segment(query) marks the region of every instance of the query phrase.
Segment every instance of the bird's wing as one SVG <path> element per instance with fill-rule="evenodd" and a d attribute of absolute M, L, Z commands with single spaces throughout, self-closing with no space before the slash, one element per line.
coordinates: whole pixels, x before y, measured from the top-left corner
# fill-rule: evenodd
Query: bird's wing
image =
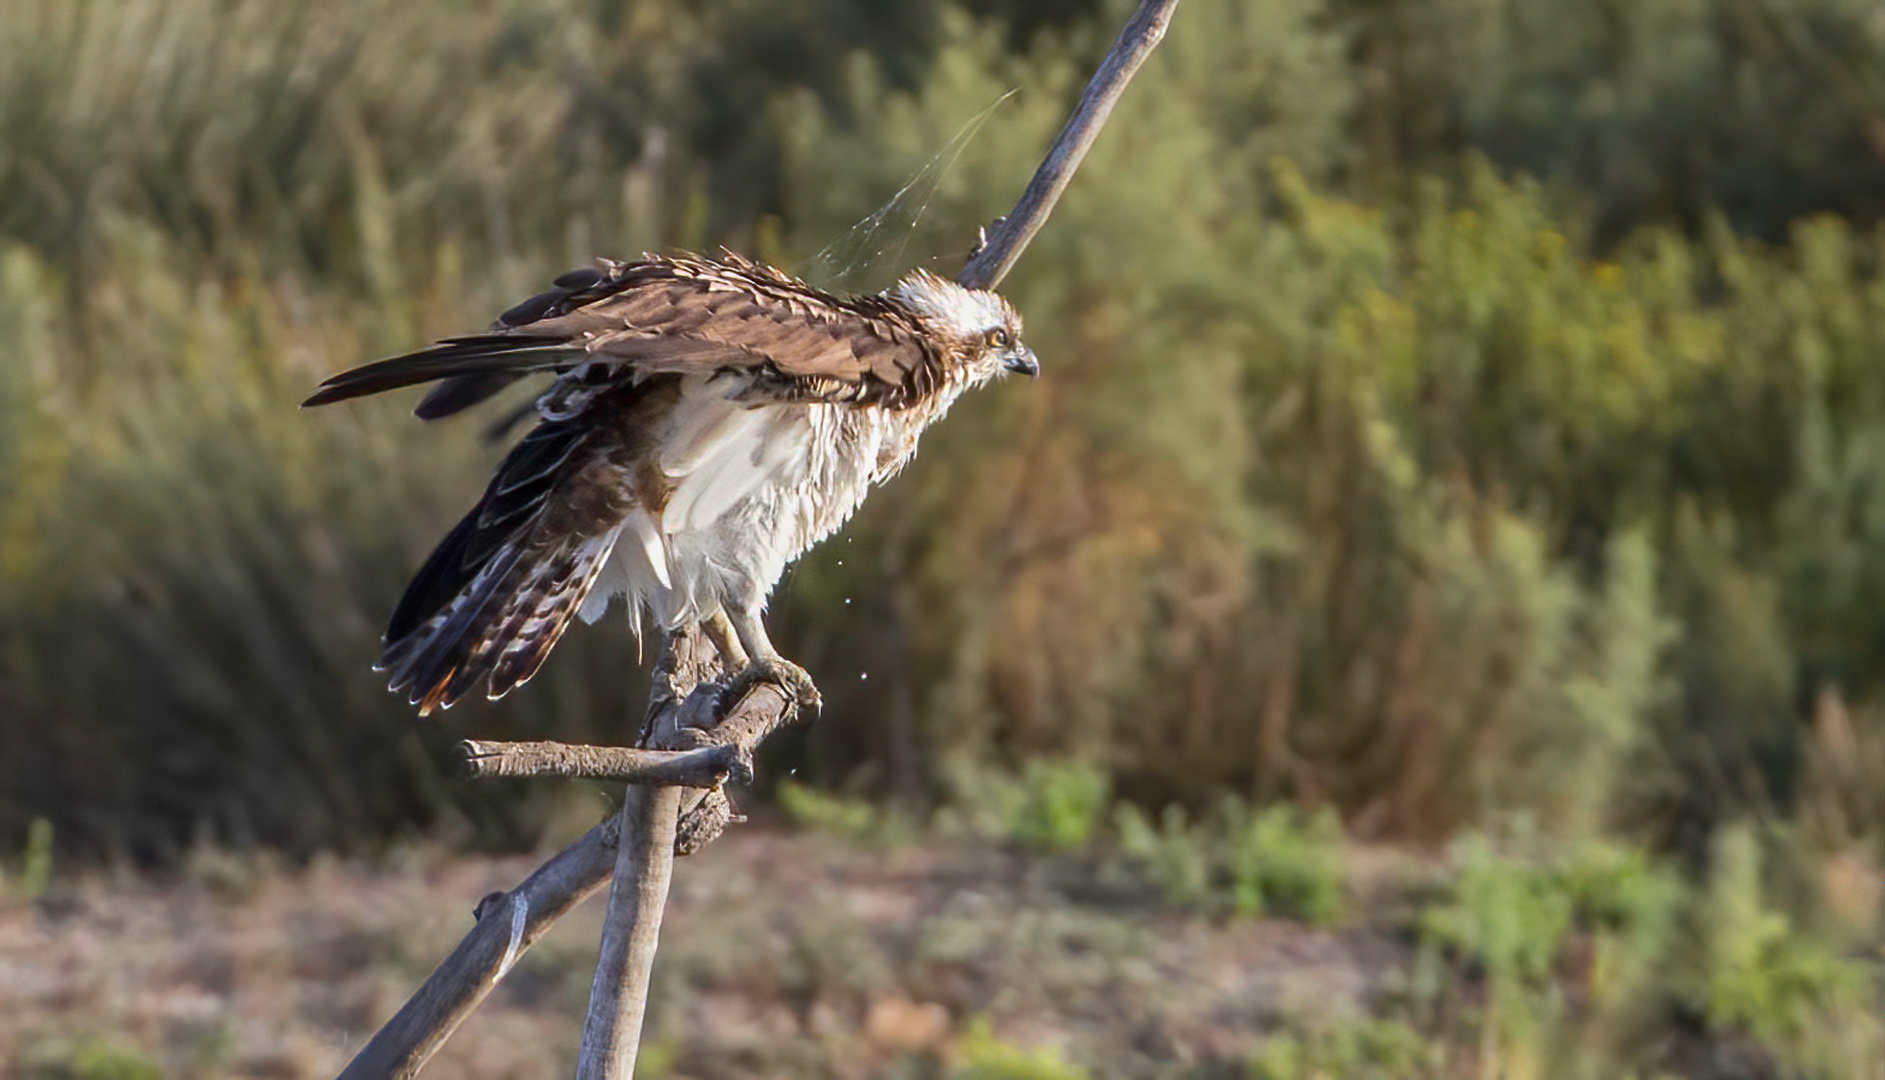
<path fill-rule="evenodd" d="M 919 399 L 935 388 L 942 374 L 940 353 L 901 309 L 878 297 L 847 299 L 824 294 L 769 267 L 733 256 L 718 258 L 658 257 L 565 275 L 554 289 L 507 311 L 490 334 L 446 340 L 426 350 L 360 367 L 329 379 L 305 404 L 317 405 L 443 379 L 418 408 L 423 417 L 446 415 L 488 397 L 517 377 L 537 371 L 563 372 L 592 361 L 634 376 L 662 373 L 738 374 L 748 376 L 739 396 L 748 401 L 853 401 L 897 406 Z"/>
<path fill-rule="evenodd" d="M 406 694 L 424 715 L 451 704 L 483 681 L 488 697 L 497 698 L 531 677 L 583 604 L 608 559 L 639 489 L 615 432 L 581 418 L 542 422 L 509 453 L 477 506 L 440 543 L 412 581 L 390 621 L 378 667 L 389 674 L 389 689 Z M 660 407 L 659 393 L 625 388 L 610 407 L 621 412 Z"/>

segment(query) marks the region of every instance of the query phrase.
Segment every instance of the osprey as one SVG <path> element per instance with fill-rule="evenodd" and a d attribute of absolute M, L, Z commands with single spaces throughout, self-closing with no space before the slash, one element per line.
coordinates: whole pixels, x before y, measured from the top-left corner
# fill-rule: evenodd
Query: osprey
<path fill-rule="evenodd" d="M 415 414 L 433 420 L 483 401 L 526 374 L 553 373 L 556 381 L 534 402 L 538 423 L 507 455 L 477 505 L 452 529 L 416 574 L 391 618 L 378 666 L 425 716 L 483 683 L 493 700 L 532 677 L 576 614 L 593 623 L 617 595 L 667 629 L 724 615 L 749 663 L 742 677 L 775 679 L 809 705 L 818 699 L 808 676 L 773 648 L 761 619 L 767 596 L 787 565 L 850 518 L 872 486 L 894 475 L 914 454 L 920 434 L 965 391 L 1004 371 L 1038 374 L 1037 358 L 1021 342 L 1021 317 L 1005 299 L 917 270 L 880 296 L 838 297 L 730 252 L 720 257 L 650 255 L 565 274 L 547 291 L 502 314 L 490 330 L 335 375 L 303 404 L 314 406 L 434 381 Z"/>

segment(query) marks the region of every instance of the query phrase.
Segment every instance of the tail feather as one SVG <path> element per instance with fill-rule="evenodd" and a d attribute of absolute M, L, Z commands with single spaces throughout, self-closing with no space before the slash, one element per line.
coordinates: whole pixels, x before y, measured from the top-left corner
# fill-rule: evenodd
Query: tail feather
<path fill-rule="evenodd" d="M 534 606 L 519 608 L 522 617 L 508 641 L 497 654 L 489 678 L 488 693 L 495 698 L 526 682 L 533 677 L 581 608 L 607 562 L 618 534 L 611 532 L 599 543 L 593 543 L 558 572 L 552 584 Z"/>
<path fill-rule="evenodd" d="M 507 596 L 517 585 L 522 548 L 518 543 L 502 548 L 448 603 L 423 623 L 398 638 L 389 639 L 376 668 L 389 673 L 388 690 L 406 694 L 410 703 L 422 706 L 421 716 L 442 703 L 432 695 L 445 688 L 490 620 L 491 607 L 500 596 Z"/>
<path fill-rule="evenodd" d="M 525 550 L 521 544 L 508 545 L 448 606 L 412 632 L 387 645 L 381 667 L 392 672 L 388 689 L 405 694 L 424 716 L 436 708 L 447 708 L 484 681 L 490 698 L 499 698 L 534 675 L 583 603 L 614 547 L 615 529 L 598 537 L 573 537 L 548 550 Z"/>
<path fill-rule="evenodd" d="M 425 715 L 452 704 L 483 683 L 490 698 L 500 697 L 533 675 L 581 607 L 609 559 L 629 508 L 609 464 L 607 431 L 574 417 L 542 422 L 511 450 L 479 501 L 438 545 L 411 581 L 390 621 L 377 668 L 389 674 L 389 689 L 404 696 Z"/>

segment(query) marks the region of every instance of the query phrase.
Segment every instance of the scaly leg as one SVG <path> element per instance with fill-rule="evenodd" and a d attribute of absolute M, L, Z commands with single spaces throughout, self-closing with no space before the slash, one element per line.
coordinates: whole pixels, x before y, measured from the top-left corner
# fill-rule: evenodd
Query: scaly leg
<path fill-rule="evenodd" d="M 716 609 L 712 615 L 702 621 L 701 628 L 715 646 L 728 672 L 737 672 L 747 667 L 750 662 L 749 656 L 723 609 Z"/>

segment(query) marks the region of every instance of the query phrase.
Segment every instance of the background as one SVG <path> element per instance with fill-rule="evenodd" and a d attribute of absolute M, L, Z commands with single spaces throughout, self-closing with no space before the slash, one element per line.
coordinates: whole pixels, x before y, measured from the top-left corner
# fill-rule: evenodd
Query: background
<path fill-rule="evenodd" d="M 841 885 L 857 850 L 962 860 L 1010 885 L 1054 866 L 1087 885 L 1048 888 L 1058 911 L 1090 889 L 1120 923 L 1361 943 L 1354 1008 L 1328 1019 L 1255 1004 L 1138 1046 L 1104 1023 L 1014 1028 L 1020 1005 L 935 988 L 902 968 L 872 989 L 812 989 L 766 1046 L 821 1045 L 815 1005 L 862 1039 L 888 986 L 940 1032 L 870 1057 L 807 1057 L 807 1073 L 1033 1068 L 1113 1075 L 1885 1076 L 1878 1017 L 1885 802 L 1885 11 L 1869 0 L 1188 0 L 1009 285 L 1045 374 L 978 392 L 929 435 L 914 465 L 791 573 L 774 596 L 773 635 L 823 686 L 825 716 L 771 753 L 750 808 L 824 837 L 759 830 Z M 962 7 L 839 0 L 0 0 L 0 853 L 17 934 L 40 933 L 60 892 L 136 912 L 230 876 L 234 904 L 328 878 L 552 844 L 606 812 L 602 788 L 457 784 L 442 763 L 462 735 L 621 740 L 639 713 L 635 647 L 621 618 L 573 633 L 526 692 L 422 726 L 367 668 L 402 582 L 477 493 L 498 453 L 473 419 L 422 425 L 405 396 L 301 414 L 295 404 L 327 373 L 469 329 L 591 256 L 727 245 L 836 288 L 877 289 L 915 265 L 953 274 L 979 224 L 1007 209 L 1127 11 L 1122 2 L 973 0 Z M 318 1072 L 398 994 L 335 1019 L 290 1001 L 275 1036 L 253 1036 L 211 987 L 205 1042 L 91 1000 L 34 1018 L 3 1062 L 64 1077 L 104 1063 L 191 1076 L 257 1073 L 252 1049 L 298 1024 L 336 1033 L 282 1067 Z M 786 1075 L 777 1053 L 739 1067 L 674 1018 L 669 1066 L 692 1075 Z"/>

